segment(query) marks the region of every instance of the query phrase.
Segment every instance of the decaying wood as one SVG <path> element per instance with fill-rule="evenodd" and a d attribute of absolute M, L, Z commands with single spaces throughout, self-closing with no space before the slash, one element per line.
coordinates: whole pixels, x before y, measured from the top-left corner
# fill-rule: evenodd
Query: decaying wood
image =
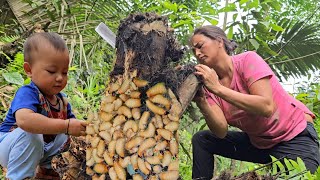
<path fill-rule="evenodd" d="M 194 97 L 200 86 L 200 83 L 194 74 L 190 74 L 182 83 L 178 90 L 179 103 L 180 101 L 182 108 L 181 114 L 180 112 L 179 117 L 181 117 L 183 113 L 191 102 Z"/>
<path fill-rule="evenodd" d="M 165 69 L 167 69 L 170 62 L 175 62 L 180 60 L 183 54 L 183 52 L 173 35 L 172 29 L 168 27 L 167 17 L 165 17 L 150 13 L 144 14 L 132 14 L 120 24 L 116 40 L 117 55 L 114 69 L 110 76 L 117 74 L 125 74 L 125 61 L 129 52 L 133 52 L 134 56 L 131 57 L 131 62 L 127 62 L 129 70 L 137 69 L 139 73 L 138 76 L 148 80 L 153 76 Z"/>
<path fill-rule="evenodd" d="M 106 159 L 107 163 L 100 157 L 93 158 L 98 165 L 101 161 L 101 165 L 93 167 L 91 162 L 87 163 L 90 173 L 95 176 L 86 176 L 86 166 L 85 148 L 96 146 L 91 143 L 86 144 L 85 140 L 80 138 L 73 138 L 70 150 L 55 157 L 52 163 L 54 168 L 60 175 L 62 179 L 109 179 L 109 174 L 101 176 L 95 172 L 108 172 L 113 173 L 113 167 L 116 174 L 129 178 L 130 176 L 125 175 L 118 164 L 124 158 L 128 155 L 134 155 L 134 152 L 128 151 L 122 152 L 120 139 L 124 137 L 129 141 L 132 136 L 136 137 L 141 136 L 151 140 L 142 146 L 149 147 L 148 143 L 153 143 L 152 136 L 157 141 L 167 140 L 163 147 L 159 146 L 156 148 L 165 148 L 167 145 L 167 150 L 177 161 L 178 143 L 178 139 L 177 126 L 179 118 L 192 99 L 198 87 L 198 81 L 194 75 L 189 75 L 192 71 L 181 71 L 174 68 L 175 64 L 183 57 L 183 51 L 181 47 L 174 37 L 172 29 L 168 25 L 167 18 L 151 13 L 133 14 L 122 21 L 119 27 L 116 40 L 116 58 L 113 70 L 110 74 L 110 80 L 107 86 L 106 91 L 98 117 L 90 117 L 95 124 L 101 124 L 100 118 L 112 122 L 114 127 L 121 125 L 123 121 L 120 116 L 115 119 L 110 120 L 106 112 L 111 113 L 124 111 L 128 122 L 132 114 L 126 115 L 125 110 L 114 110 L 115 106 L 123 104 L 131 108 L 135 108 L 137 104 L 134 99 L 129 102 L 126 98 L 120 96 L 137 96 L 130 93 L 136 90 L 141 102 L 138 106 L 141 112 L 149 111 L 152 112 L 150 116 L 156 118 L 155 114 L 159 113 L 164 119 L 163 125 L 157 124 L 155 118 L 151 124 L 150 118 L 146 119 L 146 123 L 150 125 L 144 131 L 134 132 L 122 134 L 123 128 L 112 130 L 113 135 L 111 136 L 106 133 L 95 135 L 87 135 L 87 142 L 95 141 L 99 135 L 104 138 L 105 143 L 109 143 L 111 139 L 115 138 L 117 142 L 116 155 L 113 154 L 108 147 L 101 147 L 104 151 L 108 151 L 112 159 Z M 171 172 L 159 166 L 160 169 L 154 169 L 162 178 L 169 177 L 177 179 L 178 168 L 173 160 L 162 162 Z M 138 150 L 139 157 L 143 158 L 147 166 L 143 169 L 139 164 L 139 169 L 145 173 L 155 177 L 150 168 L 150 163 L 159 163 L 158 159 L 147 155 L 152 152 L 145 151 L 141 146 Z M 148 90 L 160 83 L 164 83 L 165 90 L 162 92 L 160 88 L 153 91 L 159 91 L 158 100 L 151 97 L 153 93 Z M 145 86 L 137 87 L 132 82 L 135 77 L 149 83 Z M 115 96 L 111 100 L 113 104 L 105 104 L 110 100 L 106 100 L 107 96 Z M 160 103 L 161 106 L 153 104 L 152 100 Z M 126 80 L 133 85 L 126 86 Z M 93 133 L 97 133 L 94 129 L 94 123 L 92 129 Z M 137 120 L 143 121 L 143 116 Z M 168 99 L 171 104 L 165 103 Z M 157 128 L 152 127 L 154 122 Z M 164 100 L 162 106 L 160 100 Z M 140 125 L 140 129 L 145 127 Z M 103 169 L 105 165 L 108 169 Z"/>

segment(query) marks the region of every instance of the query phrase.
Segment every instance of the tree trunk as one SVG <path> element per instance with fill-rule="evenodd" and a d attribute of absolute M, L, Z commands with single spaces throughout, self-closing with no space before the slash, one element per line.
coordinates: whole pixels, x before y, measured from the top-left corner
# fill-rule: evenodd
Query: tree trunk
<path fill-rule="evenodd" d="M 176 70 L 174 66 L 182 57 L 183 51 L 175 39 L 172 30 L 168 27 L 167 18 L 151 13 L 133 14 L 123 20 L 119 27 L 116 42 L 116 61 L 113 70 L 110 75 L 110 81 L 102 98 L 100 111 L 87 118 L 92 123 L 87 128 L 87 139 L 73 138 L 70 150 L 55 157 L 52 162 L 54 168 L 60 175 L 61 179 L 107 179 L 115 174 L 119 177 L 128 179 L 132 176 L 146 176 L 150 178 L 169 176 L 174 180 L 179 178 L 178 169 L 178 140 L 177 125 L 182 114 L 194 96 L 199 86 L 197 78 L 192 74 L 193 70 L 192 66 Z M 129 147 L 129 142 L 135 138 L 143 138 L 140 146 Z M 133 156 L 138 157 L 138 167 L 133 162 Z M 130 121 L 136 123 L 126 127 L 126 123 Z M 162 143 L 166 145 L 161 148 L 155 145 Z M 116 144 L 115 151 L 111 149 L 111 144 Z M 169 162 L 163 160 L 170 154 Z M 113 125 L 109 127 L 102 126 L 109 123 Z M 153 158 L 154 162 L 146 160 Z M 162 100 L 156 100 L 156 96 Z M 85 153 L 85 149 L 91 156 Z M 130 163 L 125 162 L 129 159 Z M 161 162 L 156 159 L 160 158 Z"/>

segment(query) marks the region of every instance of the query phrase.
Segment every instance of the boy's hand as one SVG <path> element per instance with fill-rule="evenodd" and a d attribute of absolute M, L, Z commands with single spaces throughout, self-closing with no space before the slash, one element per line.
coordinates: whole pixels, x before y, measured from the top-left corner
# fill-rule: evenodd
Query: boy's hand
<path fill-rule="evenodd" d="M 73 118 L 68 121 L 70 121 L 69 123 L 68 134 L 72 135 L 73 136 L 82 136 L 86 135 L 86 127 L 88 123 L 86 121 L 80 120 Z"/>

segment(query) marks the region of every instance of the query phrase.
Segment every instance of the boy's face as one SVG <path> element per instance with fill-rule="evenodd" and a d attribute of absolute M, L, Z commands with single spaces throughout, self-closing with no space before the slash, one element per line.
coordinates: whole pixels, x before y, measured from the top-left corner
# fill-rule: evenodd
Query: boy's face
<path fill-rule="evenodd" d="M 42 46 L 35 52 L 31 54 L 32 59 L 31 63 L 25 63 L 24 68 L 27 74 L 45 96 L 49 98 L 58 93 L 66 86 L 68 77 L 69 55 L 67 50 L 63 51 L 58 51 L 48 44 Z"/>

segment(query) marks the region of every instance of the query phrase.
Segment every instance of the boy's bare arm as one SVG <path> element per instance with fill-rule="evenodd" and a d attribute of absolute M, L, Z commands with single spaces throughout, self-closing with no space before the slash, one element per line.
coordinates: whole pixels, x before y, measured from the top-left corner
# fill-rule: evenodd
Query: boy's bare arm
<path fill-rule="evenodd" d="M 66 133 L 68 128 L 68 133 L 71 135 L 76 136 L 85 135 L 85 128 L 87 123 L 84 121 L 74 119 L 70 119 L 70 123 L 68 127 L 68 121 L 66 120 L 57 119 L 49 118 L 41 114 L 35 112 L 29 109 L 20 109 L 16 111 L 15 116 L 17 124 L 20 128 L 28 132 L 38 134 L 57 134 Z"/>

